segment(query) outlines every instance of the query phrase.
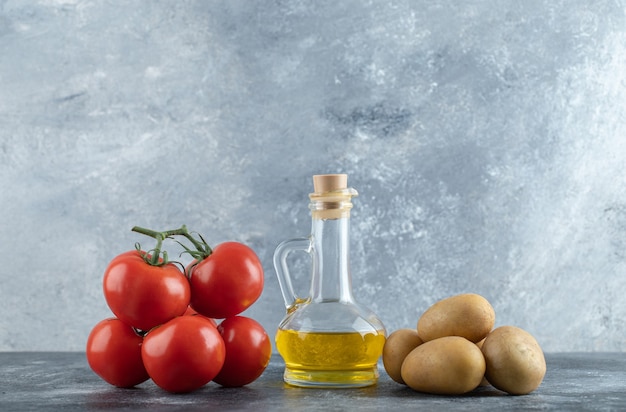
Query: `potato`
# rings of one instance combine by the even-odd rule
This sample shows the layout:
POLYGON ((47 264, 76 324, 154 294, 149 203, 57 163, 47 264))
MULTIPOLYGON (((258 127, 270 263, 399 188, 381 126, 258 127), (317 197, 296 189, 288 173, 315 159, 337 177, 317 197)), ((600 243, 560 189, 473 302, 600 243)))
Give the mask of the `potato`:
POLYGON ((485 373, 485 360, 479 348, 473 343, 462 337, 450 336, 436 339, 421 344, 408 354, 401 367, 401 376, 405 383, 414 390, 433 394, 454 395, 460 395, 471 391, 479 385, 485 373))
MULTIPOLYGON (((480 386, 490 386, 490 385, 486 378, 484 376, 479 385, 480 386)), ((482 347, 484 343, 485 339, 482 339, 482 340, 476 343, 477 347, 482 351, 482 347)))
POLYGON ((546 364, 543 352, 535 338, 529 332, 514 326, 501 326, 489 333, 482 346, 482 350, 486 363, 486 369, 485 376, 491 385, 498 389, 513 395, 521 395, 530 393, 540 386, 546 372, 546 364))
POLYGON ((425 342, 445 336, 458 336, 463 337, 474 343, 479 342, 492 330, 495 323, 495 312, 488 300, 478 294, 468 293, 454 296, 440 300, 427 309, 418 320, 417 328, 419 337, 425 342))
POLYGON ((414 349, 418 346, 423 343, 417 334, 417 330, 413 329, 403 328, 395 331, 388 336, 383 348, 382 357, 384 367, 389 376, 395 381, 404 385, 401 375, 401 366, 406 356, 414 349))

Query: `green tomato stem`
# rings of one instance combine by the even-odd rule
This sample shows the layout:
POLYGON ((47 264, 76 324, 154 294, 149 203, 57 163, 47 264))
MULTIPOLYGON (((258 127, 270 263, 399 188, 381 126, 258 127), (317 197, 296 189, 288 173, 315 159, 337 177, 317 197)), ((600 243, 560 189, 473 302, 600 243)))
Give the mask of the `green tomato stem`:
POLYGON ((152 265, 156 265, 165 264, 167 260, 167 255, 165 251, 161 252, 162 243, 166 239, 175 236, 182 236, 191 242, 197 251, 193 251, 181 244, 192 257, 198 260, 202 260, 207 257, 212 253, 212 249, 207 243, 201 235, 199 235, 200 241, 194 238, 189 232, 185 224, 180 227, 181 228, 160 232, 136 226, 132 228, 132 231, 149 236, 157 240, 157 244, 153 250, 153 254, 150 260, 146 258, 146 262, 152 265), (162 252, 164 262, 159 263, 159 258, 162 252))
POLYGON ((136 226, 132 228, 132 231, 149 236, 156 239, 156 246, 149 251, 152 253, 147 253, 143 256, 146 263, 153 266, 160 266, 164 265, 168 263, 167 252, 161 250, 164 239, 168 237, 164 232, 159 232, 152 230, 136 226), (161 257, 162 255, 162 261, 159 261, 161 257))
POLYGON ((134 233, 135 232, 149 236, 156 239, 160 234, 161 233, 153 230, 136 226, 131 229, 134 233))

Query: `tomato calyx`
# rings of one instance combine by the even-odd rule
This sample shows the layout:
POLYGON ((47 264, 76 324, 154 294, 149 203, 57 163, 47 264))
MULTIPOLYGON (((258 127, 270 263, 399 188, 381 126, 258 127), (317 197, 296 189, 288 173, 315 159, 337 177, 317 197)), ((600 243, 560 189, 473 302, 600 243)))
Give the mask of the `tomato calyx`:
POLYGON ((156 245, 154 248, 147 251, 143 251, 140 244, 136 242, 135 247, 140 255, 146 263, 152 266, 163 266, 169 263, 167 253, 165 250, 161 250, 163 242, 168 237, 168 232, 160 232, 135 226, 132 231, 146 235, 156 239, 156 245))
POLYGON ((183 233, 179 233, 190 241, 197 250, 194 250, 179 242, 178 243, 186 250, 182 253, 186 253, 188 254, 197 261, 201 261, 209 256, 213 253, 212 249, 205 240, 202 235, 196 232, 199 240, 194 238, 187 230, 184 224, 182 228, 183 233))

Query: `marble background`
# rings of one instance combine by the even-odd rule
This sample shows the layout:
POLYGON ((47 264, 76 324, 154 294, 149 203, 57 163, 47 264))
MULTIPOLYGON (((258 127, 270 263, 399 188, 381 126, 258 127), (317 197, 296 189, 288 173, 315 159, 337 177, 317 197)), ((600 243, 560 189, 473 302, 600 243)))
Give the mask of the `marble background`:
MULTIPOLYGON (((164 230, 184 225, 203 234, 212 245, 231 239, 251 245, 263 262, 266 280, 263 297, 244 314, 259 320, 272 336, 285 311, 272 263, 272 253, 280 241, 310 233, 309 195, 312 174, 344 172, 359 193, 352 216, 351 253, 354 295, 376 311, 390 331, 415 325, 421 312, 438 299, 462 292, 481 293, 495 306, 498 325, 513 324, 532 332, 546 351, 626 351, 626 5, 623 0, 575 1, 502 0, 436 1, 204 1, 0 0, 0 308, 0 351, 82 351, 91 326, 110 315, 100 288, 107 261, 145 238, 130 231, 134 225, 164 230)), ((308 276, 306 257, 293 260, 298 291, 306 296, 308 276)))

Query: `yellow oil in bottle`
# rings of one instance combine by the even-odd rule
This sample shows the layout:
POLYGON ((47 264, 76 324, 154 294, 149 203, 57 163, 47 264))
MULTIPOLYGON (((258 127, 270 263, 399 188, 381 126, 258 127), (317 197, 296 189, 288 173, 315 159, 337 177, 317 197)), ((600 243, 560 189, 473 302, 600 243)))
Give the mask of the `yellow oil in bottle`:
POLYGON ((377 366, 385 341, 385 332, 369 333, 347 332, 343 333, 331 332, 300 332, 292 330, 283 330, 279 329, 276 336, 276 343, 277 349, 285 361, 286 366, 284 377, 285 382, 296 386, 327 387, 353 387, 366 386, 376 383, 379 375, 377 366))
POLYGON ((284 380, 287 384, 303 387, 332 388, 352 388, 369 386, 376 383, 379 376, 377 364, 384 346, 386 333, 383 323, 372 311, 356 302, 351 290, 351 274, 349 264, 349 224, 353 198, 358 193, 347 185, 347 175, 343 174, 314 175, 314 192, 309 195, 312 218, 311 235, 305 238, 296 238, 284 241, 275 250, 274 263, 287 313, 279 325, 276 337, 276 347, 285 362, 284 380), (287 258, 293 251, 305 251, 310 255, 312 268, 310 294, 305 297, 299 297, 293 288, 287 258))

